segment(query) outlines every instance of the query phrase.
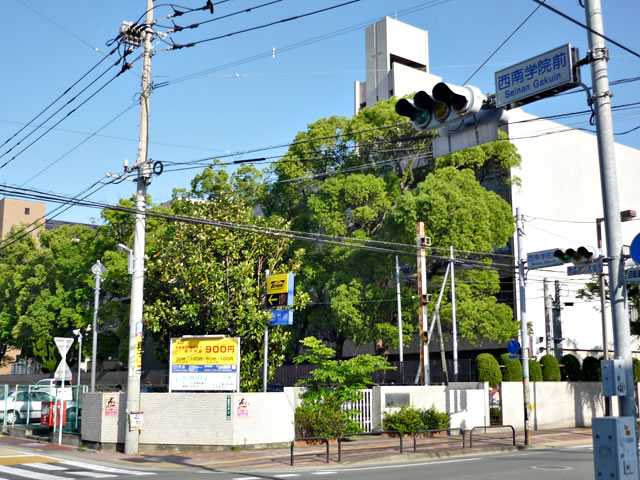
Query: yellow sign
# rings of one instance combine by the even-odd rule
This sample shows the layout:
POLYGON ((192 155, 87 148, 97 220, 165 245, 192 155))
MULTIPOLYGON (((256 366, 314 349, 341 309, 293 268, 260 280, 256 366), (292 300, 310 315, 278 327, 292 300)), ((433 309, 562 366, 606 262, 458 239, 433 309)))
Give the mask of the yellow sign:
POLYGON ((135 336, 135 362, 134 368, 137 373, 141 372, 143 345, 142 336, 135 336))
POLYGON ((269 275, 267 278, 267 294, 271 294, 288 293, 288 289, 289 273, 281 274, 269 275))
POLYGON ((238 357, 239 351, 237 338, 174 338, 171 346, 172 352, 172 365, 236 365, 238 361, 238 357))

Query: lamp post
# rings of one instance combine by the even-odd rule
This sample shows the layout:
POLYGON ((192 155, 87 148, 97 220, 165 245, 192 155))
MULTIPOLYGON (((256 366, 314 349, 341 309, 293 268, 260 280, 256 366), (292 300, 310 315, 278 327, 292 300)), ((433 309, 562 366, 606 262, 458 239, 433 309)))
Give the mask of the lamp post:
MULTIPOLYGON (((604 274, 600 272, 599 276, 599 285, 601 312, 603 351, 603 360, 609 360, 608 339, 606 316, 606 300, 604 274)), ((597 243, 598 253, 602 256, 604 256, 602 249, 602 224, 605 218, 596 218, 597 238, 597 243)), ((620 211, 621 222, 629 221, 636 217, 636 211, 631 210, 620 211)), ((611 397, 605 397, 605 416, 611 416, 611 397)))
POLYGON ((106 269, 98 259, 91 269, 91 270, 95 277, 94 302, 94 309, 92 347, 91 381, 91 393, 95 392, 96 367, 97 357, 97 325, 99 305, 99 301, 101 277, 104 273, 106 269))
POLYGON ((121 244, 117 244, 117 248, 119 251, 123 251, 128 253, 128 272, 131 276, 134 272, 134 251, 125 245, 120 243, 121 244))
POLYGON ((82 348, 83 334, 81 329, 74 329, 72 333, 78 337, 78 342, 79 346, 78 351, 78 368, 77 383, 79 387, 81 384, 81 374, 82 352, 82 348))

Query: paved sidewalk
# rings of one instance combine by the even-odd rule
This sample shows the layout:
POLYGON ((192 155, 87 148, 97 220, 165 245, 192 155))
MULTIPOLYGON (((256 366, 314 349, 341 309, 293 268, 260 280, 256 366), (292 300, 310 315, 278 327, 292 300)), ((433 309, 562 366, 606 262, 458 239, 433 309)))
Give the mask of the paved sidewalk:
MULTIPOLYGON (((415 454, 412 436, 403 437, 403 448, 401 454, 399 437, 371 436, 355 437, 350 441, 343 441, 341 447, 341 460, 338 464, 338 441, 331 441, 329 445, 329 465, 334 468, 344 465, 420 461, 432 459, 496 453, 529 448, 552 448, 572 446, 592 445, 591 428, 575 428, 532 431, 530 447, 525 446, 522 432, 516 432, 516 446, 509 428, 501 429, 476 430, 473 434, 473 448, 469 448, 469 435, 466 435, 464 449, 460 435, 447 436, 421 437, 417 439, 415 454)), ((133 456, 115 452, 98 452, 79 449, 71 453, 67 447, 60 448, 56 445, 42 444, 44 451, 56 449, 56 454, 68 456, 72 454, 76 460, 80 457, 83 461, 116 463, 130 469, 153 470, 179 470, 183 469, 207 471, 248 471, 260 469, 315 468, 326 466, 326 446, 322 444, 309 444, 305 442, 297 442, 294 448, 294 466, 291 466, 291 451, 289 447, 258 449, 237 449, 213 451, 145 452, 133 456)), ((25 439, 19 439, 20 444, 25 445, 25 439)))

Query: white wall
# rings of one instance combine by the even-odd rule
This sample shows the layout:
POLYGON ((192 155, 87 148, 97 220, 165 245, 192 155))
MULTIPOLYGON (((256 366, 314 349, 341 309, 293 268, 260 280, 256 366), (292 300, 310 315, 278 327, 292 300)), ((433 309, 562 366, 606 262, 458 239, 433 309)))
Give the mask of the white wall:
MULTIPOLYGON (((595 135, 577 130, 569 130, 561 133, 545 134, 564 130, 568 128, 546 120, 542 120, 517 109, 509 113, 509 137, 522 157, 522 167, 511 172, 522 179, 522 187, 512 187, 513 213, 517 206, 525 217, 525 253, 549 249, 583 246, 597 248, 595 219, 603 216, 603 212, 597 142, 595 135)), ((545 335, 543 292, 542 279, 559 280, 561 284, 562 302, 574 302, 573 306, 565 306, 561 312, 564 349, 580 349, 583 354, 593 349, 602 351, 602 325, 598 302, 587 303, 575 297, 576 291, 591 278, 585 275, 567 277, 565 267, 529 271, 527 279, 527 320, 533 324, 534 338, 545 335)), ((640 151, 616 143, 615 149, 620 210, 633 209, 640 213, 640 196, 637 189, 640 184, 640 151)), ((623 243, 628 245, 640 230, 639 222, 623 222, 622 227, 623 243)), ((613 351, 613 336, 609 309, 607 310, 609 348, 613 351)), ((554 294, 552 282, 549 294, 554 294)))

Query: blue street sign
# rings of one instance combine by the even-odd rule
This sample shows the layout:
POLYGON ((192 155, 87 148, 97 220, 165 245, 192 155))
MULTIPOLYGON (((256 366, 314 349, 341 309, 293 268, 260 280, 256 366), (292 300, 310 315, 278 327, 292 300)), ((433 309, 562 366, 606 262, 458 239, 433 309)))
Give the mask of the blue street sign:
POLYGON ((520 345, 518 341, 514 340, 508 342, 507 347, 509 353, 513 354, 517 354, 520 350, 520 345))
POLYGON ((270 326, 279 325, 293 325, 293 310, 272 310, 272 319, 270 322, 270 326))
POLYGON ((638 234, 633 240, 630 247, 630 254, 632 259, 638 264, 640 264, 640 234, 638 234))

